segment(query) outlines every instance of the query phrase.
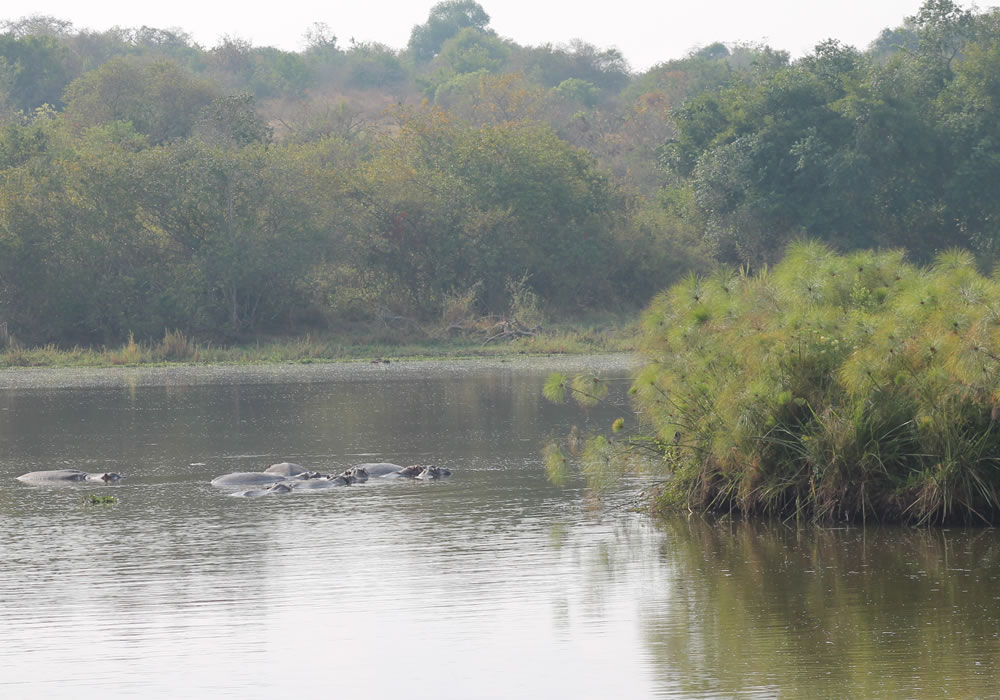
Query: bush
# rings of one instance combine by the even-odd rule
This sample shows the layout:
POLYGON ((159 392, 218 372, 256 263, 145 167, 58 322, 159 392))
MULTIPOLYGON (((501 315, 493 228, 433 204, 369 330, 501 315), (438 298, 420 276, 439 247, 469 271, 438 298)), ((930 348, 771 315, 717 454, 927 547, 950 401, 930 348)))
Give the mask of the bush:
POLYGON ((820 521, 877 519, 919 522, 997 522, 1000 508, 1000 283, 978 273, 971 255, 961 251, 942 253, 930 269, 907 265, 901 252, 860 252, 840 257, 819 243, 805 242, 791 245, 780 265, 753 275, 740 271, 690 278, 655 298, 644 319, 642 350, 650 361, 634 381, 633 393, 671 476, 664 499, 699 509, 813 518, 820 521))

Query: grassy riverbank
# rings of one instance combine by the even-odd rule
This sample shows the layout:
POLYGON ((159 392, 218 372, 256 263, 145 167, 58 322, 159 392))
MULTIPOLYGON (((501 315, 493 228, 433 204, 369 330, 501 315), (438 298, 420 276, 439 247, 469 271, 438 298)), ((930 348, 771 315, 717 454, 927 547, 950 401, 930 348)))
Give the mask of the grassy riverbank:
POLYGON ((25 347, 11 341, 0 350, 0 368, 27 367, 102 367, 170 364, 237 364, 388 360, 406 358, 450 358, 516 355, 589 354, 633 351, 636 347, 638 330, 636 319, 609 315, 546 325, 540 329, 511 329, 507 333, 501 324, 482 324, 468 329, 432 331, 411 328, 359 327, 335 333, 288 338, 264 338, 249 343, 226 345, 197 341, 178 331, 167 331, 159 341, 138 341, 133 338, 119 347, 60 347, 53 345, 25 347))

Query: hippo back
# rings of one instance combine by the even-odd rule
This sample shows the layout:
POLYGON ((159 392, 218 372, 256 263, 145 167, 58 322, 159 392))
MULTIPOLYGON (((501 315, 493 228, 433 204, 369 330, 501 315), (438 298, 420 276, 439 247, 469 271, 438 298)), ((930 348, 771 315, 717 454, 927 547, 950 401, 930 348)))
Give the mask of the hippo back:
POLYGON ((320 478, 318 479, 314 479, 299 481, 289 482, 290 486, 297 491, 317 490, 331 488, 340 484, 332 483, 328 478, 320 478))
POLYGON ((220 476, 210 481, 211 485, 218 487, 231 487, 261 485, 268 485, 277 483, 283 481, 285 477, 275 474, 270 474, 259 472, 238 472, 220 476))
POLYGON ((17 477, 17 480, 25 483, 68 482, 85 481, 88 477, 88 473, 83 471, 71 469, 64 469, 60 470, 53 470, 30 472, 17 477))
POLYGON ((302 466, 294 463, 283 462, 281 463, 273 464, 263 471, 264 473, 280 475, 281 476, 296 476, 307 473, 309 470, 302 466))
POLYGON ((363 469, 369 477, 380 477, 399 472, 403 467, 399 465, 391 463, 362 463, 364 464, 355 465, 354 469, 363 469))

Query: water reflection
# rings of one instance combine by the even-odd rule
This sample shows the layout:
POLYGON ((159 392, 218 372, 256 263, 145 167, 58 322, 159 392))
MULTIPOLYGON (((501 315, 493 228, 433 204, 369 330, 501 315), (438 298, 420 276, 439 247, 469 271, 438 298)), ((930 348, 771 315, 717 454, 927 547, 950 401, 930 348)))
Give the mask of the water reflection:
POLYGON ((781 695, 818 697, 988 697, 997 688, 998 620, 998 543, 995 531, 919 531, 889 528, 849 529, 788 528, 779 524, 709 523, 699 519, 666 521, 658 556, 672 573, 653 594, 643 599, 643 633, 664 684, 675 683, 682 694, 692 696, 781 695))

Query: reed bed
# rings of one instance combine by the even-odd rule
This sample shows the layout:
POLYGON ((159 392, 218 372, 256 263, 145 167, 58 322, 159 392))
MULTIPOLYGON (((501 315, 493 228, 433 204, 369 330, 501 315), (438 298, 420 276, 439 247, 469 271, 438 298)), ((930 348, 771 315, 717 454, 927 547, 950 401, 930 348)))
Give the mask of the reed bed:
POLYGON ((780 264, 752 275, 744 271, 723 271, 707 277, 693 276, 657 297, 642 321, 641 351, 648 360, 633 384, 634 399, 670 478, 659 496, 659 506, 830 521, 902 521, 916 523, 996 523, 1000 517, 1000 282, 979 273, 971 254, 961 251, 944 252, 926 269, 907 264, 901 251, 861 252, 843 256, 816 242, 793 244, 780 264))

